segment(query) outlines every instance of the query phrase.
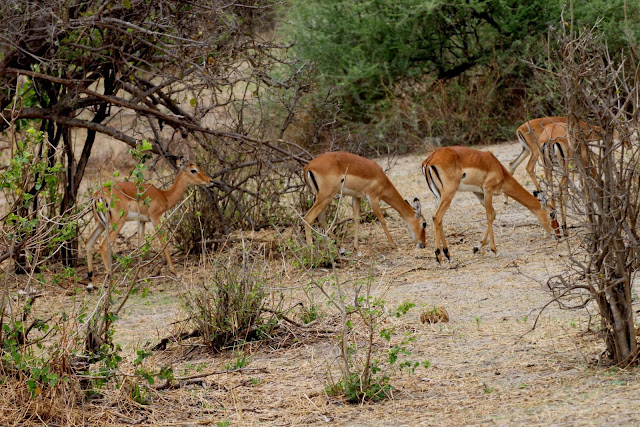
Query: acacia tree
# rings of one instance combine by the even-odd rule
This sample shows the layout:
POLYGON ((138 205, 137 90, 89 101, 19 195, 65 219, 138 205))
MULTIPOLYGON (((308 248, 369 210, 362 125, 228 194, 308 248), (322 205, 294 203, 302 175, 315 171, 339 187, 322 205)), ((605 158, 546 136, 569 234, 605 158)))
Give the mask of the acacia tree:
MULTIPOLYGON (((277 51, 286 48, 260 36, 268 30, 270 12, 276 0, 198 0, 187 2, 179 0, 125 0, 118 2, 103 0, 12 0, 0 2, 0 130, 20 130, 28 119, 44 132, 53 148, 47 153, 61 153, 66 172, 60 212, 68 212, 77 202, 79 188, 98 133, 135 147, 143 138, 151 142, 153 153, 161 155, 182 150, 185 139, 207 150, 211 155, 219 185, 208 197, 214 210, 235 191, 250 191, 241 184, 231 189, 224 185, 225 174, 261 163, 274 164, 294 157, 300 160, 307 157, 304 152, 283 142, 264 141, 266 137, 282 138, 295 113, 296 100, 308 85, 306 70, 279 60, 277 51), (269 134, 259 100, 267 88, 277 92, 289 109, 280 122, 275 135, 269 134), (81 139, 81 152, 75 152, 74 138, 81 139), (281 77, 273 77, 277 66, 281 77), (300 154, 292 157, 293 150, 300 154)), ((219 233, 230 231, 224 216, 235 215, 239 205, 233 205, 230 213, 217 210, 214 230, 219 233)), ((72 265, 78 240, 72 240, 63 258, 72 265)), ((264 174, 264 169, 254 169, 249 174, 264 174)), ((49 154, 49 165, 57 161, 49 154)), ((34 187, 29 191, 34 194, 39 190, 34 187)))
POLYGON ((580 309, 595 305, 600 316, 600 326, 606 346, 606 353, 614 364, 624 366, 637 363, 638 346, 636 341, 632 295, 633 275, 640 261, 640 240, 637 229, 637 221, 640 214, 640 146, 631 136, 640 123, 638 83, 638 64, 631 58, 622 58, 621 62, 613 61, 600 34, 593 30, 585 30, 578 35, 564 34, 560 37, 558 84, 562 89, 570 124, 570 137, 573 147, 568 170, 575 171, 576 180, 567 175, 571 197, 570 201, 577 240, 567 239, 571 263, 566 271, 551 278, 547 283, 563 308, 580 309), (587 120, 596 126, 600 137, 597 141, 580 126, 572 126, 580 119, 587 120))

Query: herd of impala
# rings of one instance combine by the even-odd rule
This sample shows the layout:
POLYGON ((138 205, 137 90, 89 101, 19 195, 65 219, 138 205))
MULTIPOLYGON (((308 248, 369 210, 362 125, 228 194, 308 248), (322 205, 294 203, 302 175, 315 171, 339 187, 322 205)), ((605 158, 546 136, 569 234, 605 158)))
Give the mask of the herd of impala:
MULTIPOLYGON (((474 247, 474 252, 485 246, 488 240, 492 251, 497 254, 493 231, 493 223, 496 214, 492 205, 494 195, 503 194, 514 199, 532 212, 545 230, 555 238, 566 232, 566 193, 568 162, 575 161, 567 127, 567 119, 563 117, 546 117, 527 121, 515 131, 523 150, 511 163, 509 172, 492 153, 464 147, 444 147, 434 150, 422 163, 422 171, 428 187, 437 200, 437 207, 433 217, 436 259, 440 262, 451 259, 442 226, 442 219, 457 191, 469 191, 474 193, 486 210, 487 227, 479 247, 474 247), (560 182, 560 198, 548 201, 538 182, 534 170, 538 160, 544 165, 548 181, 555 161, 565 172, 560 182), (536 188, 533 196, 512 177, 514 170, 530 155, 526 169, 536 188), (556 204, 560 208, 562 224, 556 219, 556 204)), ((303 218, 307 243, 312 244, 312 225, 316 218, 329 233, 325 217, 326 208, 337 195, 351 196, 354 221, 354 249, 360 255, 358 235, 360 218, 360 200, 366 198, 370 202, 373 212, 381 223, 392 248, 396 248, 379 204, 381 199, 396 210, 406 223, 411 237, 418 248, 426 247, 426 221, 422 215, 420 201, 416 198, 410 203, 401 196, 379 165, 373 161, 347 152, 326 152, 313 159, 304 169, 304 179, 315 195, 315 202, 303 218)), ((138 221, 138 244, 142 245, 146 221, 158 227, 164 213, 179 202, 188 186, 193 185, 213 186, 213 180, 196 165, 180 158, 177 165, 179 172, 172 186, 167 191, 145 183, 139 190, 134 183, 121 181, 97 191, 93 196, 93 214, 96 225, 86 244, 88 276, 85 282, 90 287, 94 276, 92 259, 94 245, 102 233, 109 230, 100 247, 101 256, 107 270, 110 271, 111 259, 109 248, 127 221, 138 221)), ((581 122, 577 125, 590 133, 586 138, 599 139, 600 128, 581 122)), ((172 274, 178 276, 165 243, 163 251, 172 274)))

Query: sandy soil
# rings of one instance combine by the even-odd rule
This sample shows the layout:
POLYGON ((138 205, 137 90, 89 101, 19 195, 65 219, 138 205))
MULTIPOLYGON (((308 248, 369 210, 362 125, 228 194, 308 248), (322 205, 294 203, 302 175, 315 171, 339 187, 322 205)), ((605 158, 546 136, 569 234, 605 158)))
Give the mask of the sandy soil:
MULTIPOLYGON (((394 211, 387 221, 400 249, 389 250, 381 226, 376 222, 361 225, 362 257, 349 257, 337 272, 346 289, 352 290, 354 281, 373 273, 373 294, 382 296, 390 309, 407 300, 418 305, 406 316, 391 323, 400 331, 414 331, 417 339, 412 348, 411 359, 431 361, 430 368, 392 374, 393 399, 364 405, 351 405, 323 393, 328 367, 335 369, 336 335, 325 333, 313 333, 285 324, 275 340, 248 345, 244 350, 252 354, 248 370, 205 377, 203 382, 178 389, 150 392, 151 405, 110 409, 119 413, 116 419, 125 424, 138 420, 149 425, 193 425, 228 421, 234 425, 290 425, 313 424, 344 425, 631 425, 640 423, 640 385, 637 371, 598 367, 594 362, 603 349, 602 339, 587 331, 589 320, 587 311, 563 312, 552 304, 538 317, 541 308, 552 299, 542 284, 550 274, 563 269, 565 246, 546 235, 533 214, 512 200, 504 206, 502 196, 496 199, 495 237, 500 256, 473 254, 472 249, 480 240, 486 224, 484 209, 471 193, 459 193, 444 218, 445 231, 455 262, 439 267, 433 254, 433 229, 429 221, 427 250, 413 248, 404 224, 394 211), (423 325, 419 320, 421 308, 443 305, 451 318, 447 324, 423 325)), ((176 331, 175 321, 183 317, 178 297, 187 284, 207 279, 207 272, 197 260, 179 259, 184 273, 181 283, 167 279, 153 280, 148 296, 134 295, 116 326, 116 341, 124 344, 125 359, 132 360, 134 350, 176 331)), ((202 347, 178 346, 152 357, 155 366, 170 365, 181 375, 220 370, 236 359, 233 350, 214 355, 202 347)), ((402 195, 422 199, 425 218, 431 218, 435 200, 427 188, 419 168, 427 152, 400 158, 388 173, 402 195)), ((329 276, 332 272, 320 269, 308 272, 295 267, 291 256, 273 261, 272 297, 283 292, 292 303, 305 300, 301 291, 311 280, 329 276)), ((519 153, 519 146, 515 143, 487 147, 505 164, 519 153)), ((313 292, 324 316, 316 327, 323 329, 335 328, 337 315, 326 306, 317 292, 313 292)), ((531 190, 522 165, 515 176, 531 190)))

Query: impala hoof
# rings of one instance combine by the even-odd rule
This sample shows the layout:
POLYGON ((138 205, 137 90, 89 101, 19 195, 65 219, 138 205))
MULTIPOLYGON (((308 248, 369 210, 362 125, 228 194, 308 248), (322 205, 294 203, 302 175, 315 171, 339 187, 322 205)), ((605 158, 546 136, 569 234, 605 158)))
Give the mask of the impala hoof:
POLYGON ((474 254, 479 253, 481 253, 481 247, 479 246, 474 246, 473 248, 473 252, 474 254))
POLYGON ((90 292, 94 290, 93 279, 93 273, 89 272, 87 276, 87 277, 78 281, 78 284, 84 285, 87 292, 90 292))

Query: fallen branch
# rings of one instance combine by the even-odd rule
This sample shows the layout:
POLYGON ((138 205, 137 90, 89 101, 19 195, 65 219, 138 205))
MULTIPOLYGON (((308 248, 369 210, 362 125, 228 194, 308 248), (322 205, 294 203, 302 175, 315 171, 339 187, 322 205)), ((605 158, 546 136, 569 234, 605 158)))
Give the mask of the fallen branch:
POLYGON ((191 384, 198 383, 194 380, 205 378, 209 376, 216 375, 238 372, 246 372, 248 371, 253 372, 268 373, 267 368, 235 368, 237 369, 223 370, 219 370, 185 377, 181 377, 175 378, 171 380, 168 380, 163 384, 153 389, 157 390, 174 389, 186 386, 191 384))

